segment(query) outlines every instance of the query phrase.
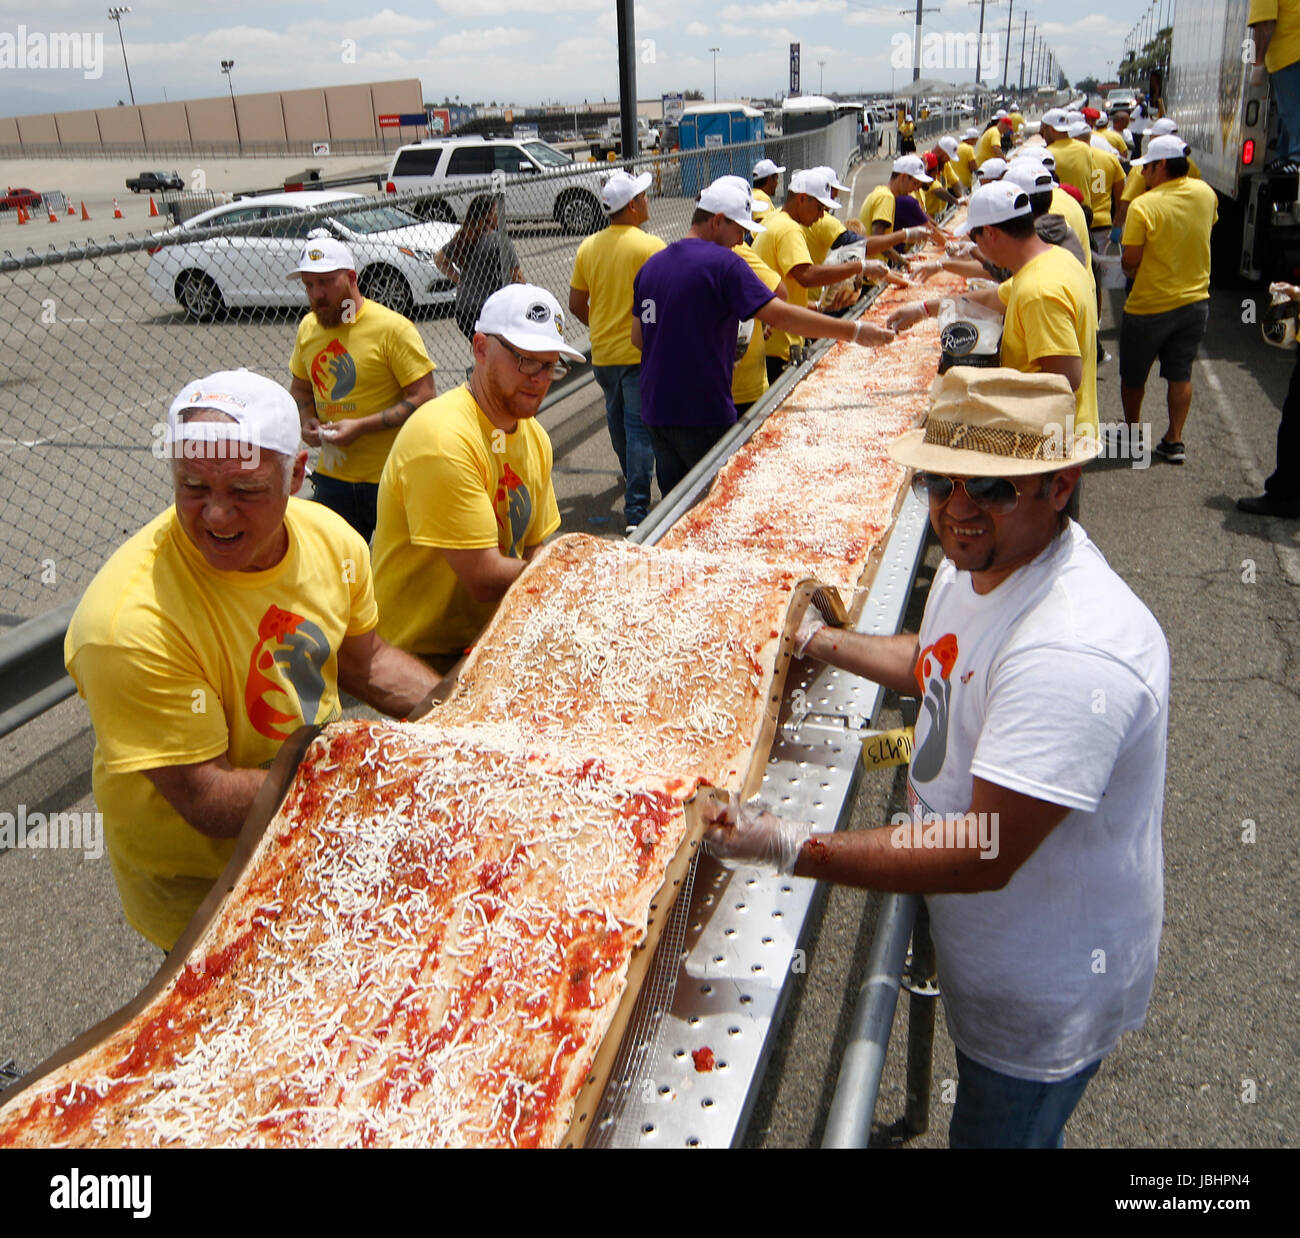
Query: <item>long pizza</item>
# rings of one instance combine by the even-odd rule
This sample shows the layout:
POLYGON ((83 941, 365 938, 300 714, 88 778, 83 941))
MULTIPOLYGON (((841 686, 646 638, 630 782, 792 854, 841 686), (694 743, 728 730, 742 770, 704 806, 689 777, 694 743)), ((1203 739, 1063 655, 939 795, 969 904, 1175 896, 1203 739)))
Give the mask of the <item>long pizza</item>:
POLYGON ((693 783, 628 774, 603 758, 546 754, 470 728, 356 723, 331 726, 312 745, 281 810, 270 823, 230 895, 171 980, 134 1018, 0 1107, 0 1146, 535 1146, 559 1143, 622 991, 630 955, 645 933, 648 906, 687 830, 681 806, 693 783))

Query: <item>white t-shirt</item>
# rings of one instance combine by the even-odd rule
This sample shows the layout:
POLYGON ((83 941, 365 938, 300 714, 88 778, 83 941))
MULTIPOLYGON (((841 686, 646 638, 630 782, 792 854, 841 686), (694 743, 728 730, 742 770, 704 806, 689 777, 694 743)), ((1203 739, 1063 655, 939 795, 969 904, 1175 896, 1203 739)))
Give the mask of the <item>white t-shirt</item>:
MULTIPOLYGON (((927 896, 949 1029, 955 1044, 972 1059, 1006 1075, 1049 1082, 1067 1078, 1112 1050, 1123 1032, 1141 1026, 1153 985, 1163 908, 1161 829, 1169 700, 1169 654, 1164 635, 1152 614, 1113 571, 1079 525, 1073 524, 1034 560, 982 597, 974 592, 970 576, 945 559, 932 584, 921 628, 918 673, 925 686, 907 787, 913 813, 962 814, 970 808, 973 776, 1072 809, 1000 891, 927 896)), ((1001 835, 1015 823, 998 822, 1001 835)))

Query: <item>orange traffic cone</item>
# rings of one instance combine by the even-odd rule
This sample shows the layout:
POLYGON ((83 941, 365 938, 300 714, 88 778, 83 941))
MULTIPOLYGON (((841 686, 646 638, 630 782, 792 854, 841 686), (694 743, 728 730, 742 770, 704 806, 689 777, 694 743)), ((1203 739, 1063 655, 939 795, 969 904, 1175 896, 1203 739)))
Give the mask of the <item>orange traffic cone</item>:
POLYGON ((90 215, 89 215, 85 205, 84 200, 81 200, 81 219, 84 221, 90 221, 91 219, 90 215))
POLYGON ((76 216, 77 212, 75 206, 71 200, 68 200, 67 209, 67 214, 70 216, 76 216))
POLYGON ((114 208, 113 219, 120 219, 124 218, 117 199, 113 198, 113 205, 114 208))
POLYGON ((159 214, 152 194, 150 197, 150 212, 149 210, 150 217, 157 217, 159 214))
POLYGON ((18 210, 18 223, 20 226, 29 222, 27 213, 23 207, 19 205, 18 210))
POLYGON ((58 223, 58 216, 52 204, 48 205, 48 222, 54 223, 58 223))

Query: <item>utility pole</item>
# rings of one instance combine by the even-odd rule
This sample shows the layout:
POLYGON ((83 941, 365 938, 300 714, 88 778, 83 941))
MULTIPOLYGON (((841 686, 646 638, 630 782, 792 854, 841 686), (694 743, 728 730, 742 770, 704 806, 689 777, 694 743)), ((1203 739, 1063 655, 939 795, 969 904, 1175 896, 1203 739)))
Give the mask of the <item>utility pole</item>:
POLYGON ((1027 10, 1022 15, 1022 43, 1020 57, 1019 96, 1023 96, 1024 87, 1025 49, 1025 39, 1027 24, 1027 10))
MULTIPOLYGON (((920 79, 920 68, 923 12, 939 12, 936 8, 923 9, 923 0, 917 0, 915 11, 915 24, 913 66, 912 79, 914 83, 920 79)), ((909 12, 906 8, 898 11, 900 15, 907 16, 909 12)))
POLYGON ((129 6, 124 7, 109 7, 108 12, 108 17, 117 23, 119 31, 119 39, 123 54, 124 66, 128 82, 128 87, 133 107, 135 102, 123 37, 121 27, 121 19, 123 15, 131 13, 133 9, 129 6))
POLYGON ((1004 70, 1002 86, 1002 93, 1004 97, 1007 89, 1007 78, 1009 67, 1009 50, 1013 9, 1014 7, 1014 0, 1009 0, 1009 7, 1007 33, 1004 54, 1004 70))
POLYGON ((222 60, 220 64, 222 73, 226 75, 232 103, 232 109, 237 137, 237 144, 242 155, 242 136, 238 120, 237 107, 233 91, 233 80, 231 73, 235 62, 231 60, 222 60))
POLYGON ((713 100, 716 104, 717 98, 716 58, 720 48, 712 46, 709 50, 713 58, 713 100))
POLYGON ((617 0, 617 31, 619 60, 620 118, 620 132, 619 153, 623 159, 635 158, 638 153, 639 134, 637 120, 636 66, 633 0, 617 0))

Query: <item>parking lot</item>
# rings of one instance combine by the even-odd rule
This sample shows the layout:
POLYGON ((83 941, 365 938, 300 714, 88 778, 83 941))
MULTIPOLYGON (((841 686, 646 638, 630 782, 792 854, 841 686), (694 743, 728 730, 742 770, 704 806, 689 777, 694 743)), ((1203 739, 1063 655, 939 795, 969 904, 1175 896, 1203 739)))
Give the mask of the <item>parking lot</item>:
MULTIPOLYGON (((1234 498, 1258 491, 1272 464, 1277 413, 1294 359, 1262 344, 1257 327, 1242 324, 1240 289, 1213 293, 1210 330, 1196 367, 1186 466, 1107 459, 1088 468, 1081 521, 1117 570, 1154 612, 1170 640, 1173 680, 1165 827, 1166 917, 1156 989, 1146 1027, 1127 1037, 1090 1086, 1066 1134, 1073 1147, 1264 1147, 1292 1145, 1300 1135, 1293 1097, 1300 1082, 1295 1043, 1297 940, 1293 903, 1300 866, 1293 840, 1300 789, 1294 735, 1300 690, 1300 526, 1238 514, 1234 498)), ((114 288, 138 290, 138 257, 122 258, 61 289, 57 323, 20 332, 6 319, 10 362, 4 388, 24 417, 16 434, 7 412, 0 451, 6 541, 33 558, 73 556, 88 571, 166 501, 165 478, 147 452, 160 392, 245 351, 286 379, 294 316, 198 326, 161 310, 142 322, 120 312, 114 288), (87 353, 87 326, 119 316, 120 361, 87 353), (72 377, 113 397, 110 412, 88 416, 66 397, 72 377), (11 466, 19 452, 36 497, 11 494, 11 466)), ((30 1067, 131 997, 156 969, 160 955, 122 922, 107 860, 54 851, 0 853, 0 1056, 30 1067)), ((805 943, 809 960, 756 1105, 746 1141, 768 1147, 809 1147, 820 1140, 879 904, 877 897, 840 889, 826 893, 805 943)), ((74 698, 3 741, 0 807, 33 811, 92 811, 89 770, 93 741, 83 704, 74 698)), ((586 386, 541 417, 553 440, 563 530, 617 535, 622 490, 595 386, 586 386)), ((944 1146, 954 1054, 939 1019, 930 1131, 907 1146, 944 1146)), ((903 1113, 906 995, 896 1022, 876 1119, 885 1126, 903 1113)), ((865 776, 853 825, 881 824, 897 809, 898 775, 882 770, 865 776)), ((431 349, 445 349, 447 375, 468 351, 450 321, 428 317, 417 324, 431 349)), ((571 241, 539 232, 519 244, 524 266, 556 258, 571 241)), ((1102 421, 1121 420, 1116 363, 1098 367, 1102 421)), ((684 222, 665 205, 652 207, 651 230, 675 240, 684 222)), ((36 316, 52 288, 32 277, 18 295, 36 316)), ((1102 341, 1117 353, 1117 300, 1107 296, 1102 341)), ((1159 437, 1161 383, 1152 380, 1145 411, 1159 437)), ((873 164, 856 177, 854 202, 885 177, 873 164)), ((77 588, 60 580, 37 600, 75 596, 77 588)), ((939 561, 932 545, 921 584, 939 561)))

